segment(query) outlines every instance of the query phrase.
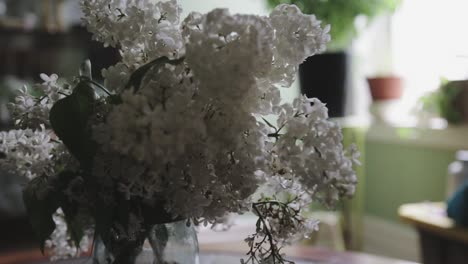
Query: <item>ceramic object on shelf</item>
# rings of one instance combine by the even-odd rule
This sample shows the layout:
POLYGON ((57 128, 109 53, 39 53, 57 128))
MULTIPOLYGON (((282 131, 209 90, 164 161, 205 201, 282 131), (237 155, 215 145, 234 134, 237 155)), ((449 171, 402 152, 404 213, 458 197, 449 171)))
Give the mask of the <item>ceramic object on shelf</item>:
POLYGON ((449 197, 461 186, 468 181, 468 150, 461 150, 456 152, 456 160, 449 165, 448 168, 447 196, 449 197))
POLYGON ((374 120, 374 121, 387 123, 390 122, 390 123, 396 120, 401 119, 402 110, 401 103, 399 100, 384 100, 380 101, 373 101, 369 108, 369 112, 372 116, 374 120))

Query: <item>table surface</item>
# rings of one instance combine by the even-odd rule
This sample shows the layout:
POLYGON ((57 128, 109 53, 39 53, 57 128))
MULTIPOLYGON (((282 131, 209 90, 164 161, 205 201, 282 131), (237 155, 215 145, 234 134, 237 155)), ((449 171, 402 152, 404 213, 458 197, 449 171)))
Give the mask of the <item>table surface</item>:
POLYGON ((457 227, 452 219, 448 218, 446 214, 446 204, 442 202, 425 202, 421 203, 407 204, 400 206, 398 213, 401 219, 419 229, 434 233, 446 238, 454 240, 463 241, 468 243, 468 229, 457 227))
MULTIPOLYGON (((417 264, 417 263, 380 257, 367 254, 352 252, 335 252, 328 249, 324 249, 305 246, 294 246, 286 249, 285 253, 298 264, 417 264)), ((216 245, 201 245, 200 264, 240 264, 240 258, 246 256, 233 245, 225 244, 227 245, 218 244, 216 245)), ((37 249, 32 249, 0 254, 0 264, 44 264, 49 263, 40 253, 37 249)), ((56 262, 53 264, 87 264, 91 263, 88 257, 69 261, 56 262)))
MULTIPOLYGON (((208 229, 204 230, 199 230, 198 237, 200 244, 200 264, 236 264, 240 263, 240 258, 245 257, 245 253, 249 250, 247 244, 243 241, 245 237, 252 233, 255 225, 250 223, 248 218, 239 220, 229 231, 223 232, 214 232, 208 229)), ((354 252, 349 252, 335 251, 325 248, 321 248, 298 244, 293 246, 284 248, 283 252, 298 264, 397 264, 416 264, 416 263, 354 252)), ((26 246, 21 250, 17 248, 4 251, 0 250, 0 264, 43 264, 48 262, 41 254, 37 248, 33 249, 32 246, 26 246)), ((80 259, 74 262, 61 262, 64 263, 71 263, 88 264, 85 259, 80 259)))
MULTIPOLYGON (((241 256, 225 254, 200 254, 199 264, 239 264, 241 256)), ((92 264, 92 260, 89 258, 80 258, 82 259, 67 260, 57 261, 52 264, 92 264)), ((313 262, 302 260, 294 260, 296 264, 315 264, 321 262, 313 262)), ((48 264, 51 262, 45 261, 38 262, 33 263, 35 264, 48 264)))

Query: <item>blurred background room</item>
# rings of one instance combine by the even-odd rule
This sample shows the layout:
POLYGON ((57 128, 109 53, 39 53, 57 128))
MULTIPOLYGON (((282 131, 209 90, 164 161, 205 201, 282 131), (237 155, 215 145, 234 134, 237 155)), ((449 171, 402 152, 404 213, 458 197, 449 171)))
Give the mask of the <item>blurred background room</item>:
MULTIPOLYGON (((291 101, 302 93, 318 98, 327 103, 331 117, 343 127, 345 146, 355 142, 361 152, 361 166, 357 168, 359 182, 355 198, 340 204, 334 211, 316 206, 315 217, 321 221, 320 229, 310 240, 301 242, 301 247, 328 250, 332 252, 354 252, 427 264, 446 263, 467 263, 468 233, 463 227, 468 221, 465 190, 468 168, 468 143, 468 36, 466 32, 468 1, 462 0, 232 0, 180 0, 184 17, 192 11, 206 12, 217 7, 229 8, 232 13, 251 13, 267 15, 273 6, 280 3, 295 3, 305 12, 314 13, 324 23, 330 23, 332 40, 326 53, 309 58, 301 66, 294 85, 282 93, 283 100, 291 101), (458 203, 449 209, 452 219, 447 217, 446 209, 448 201, 458 203)), ((79 0, 0 0, 0 130, 6 130, 12 125, 7 105, 14 102, 14 96, 23 85, 29 86, 38 81, 41 73, 54 74, 69 79, 87 57, 93 62, 93 76, 99 80, 100 70, 116 63, 119 57, 119 52, 91 40, 91 35, 81 26, 79 0)), ((26 180, 0 171, 0 259, 20 249, 33 248, 34 243, 21 196, 21 189, 26 180)), ((201 228, 199 237, 202 250, 234 250, 252 230, 247 227, 254 219, 247 215, 230 220, 233 225, 230 231, 216 232, 201 228)), ((36 257, 41 253, 28 251, 26 255, 36 257)), ((28 263, 10 258, 8 263, 28 263)))

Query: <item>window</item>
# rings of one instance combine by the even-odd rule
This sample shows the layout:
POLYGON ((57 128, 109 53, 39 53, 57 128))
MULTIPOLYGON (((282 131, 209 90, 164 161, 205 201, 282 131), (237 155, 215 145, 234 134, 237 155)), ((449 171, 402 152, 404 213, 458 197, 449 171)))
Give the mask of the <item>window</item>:
MULTIPOLYGON (((382 17, 373 22, 371 26, 363 30, 353 46, 353 51, 355 62, 353 72, 353 91, 354 97, 350 98, 351 107, 350 111, 355 114, 361 114, 366 113, 370 102, 368 88, 364 78, 371 75, 388 74, 396 74, 405 78, 405 90, 400 107, 408 112, 422 95, 437 88, 442 77, 452 80, 468 78, 468 14, 468 1, 462 0, 408 0, 404 2, 392 17, 382 17)), ((358 19, 357 25, 361 24, 358 19)))

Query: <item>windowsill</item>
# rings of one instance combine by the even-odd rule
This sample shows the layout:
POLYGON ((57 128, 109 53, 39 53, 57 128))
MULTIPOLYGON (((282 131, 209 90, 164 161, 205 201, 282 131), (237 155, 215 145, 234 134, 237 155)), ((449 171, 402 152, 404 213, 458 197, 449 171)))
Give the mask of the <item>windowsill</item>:
POLYGON ((447 125, 445 120, 435 118, 422 123, 412 119, 385 122, 381 121, 376 121, 369 117, 348 117, 335 119, 343 128, 362 128, 366 130, 366 138, 367 142, 375 142, 393 144, 401 144, 424 147, 451 150, 468 149, 468 124, 460 125, 447 125))

